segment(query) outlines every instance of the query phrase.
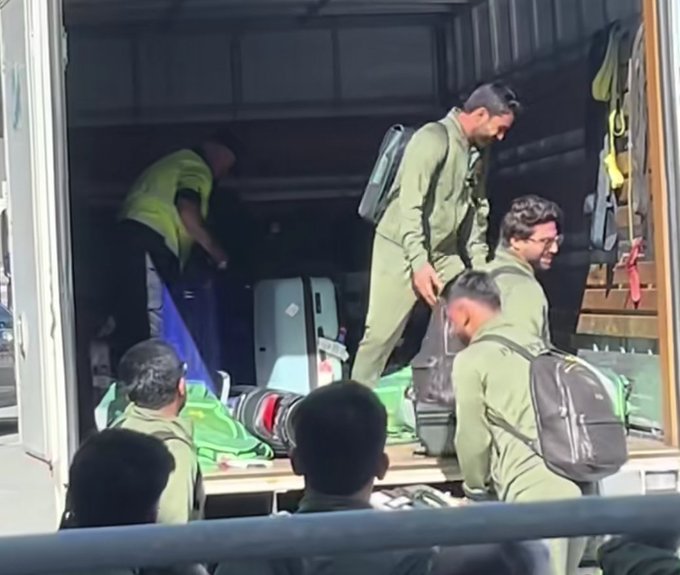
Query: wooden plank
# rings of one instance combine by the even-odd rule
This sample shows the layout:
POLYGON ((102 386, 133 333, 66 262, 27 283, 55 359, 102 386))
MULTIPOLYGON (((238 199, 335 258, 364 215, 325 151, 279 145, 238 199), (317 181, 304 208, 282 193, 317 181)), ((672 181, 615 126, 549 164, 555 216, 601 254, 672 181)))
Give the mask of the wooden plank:
POLYGON ((665 169, 665 148, 662 100, 661 65, 659 55, 659 25, 658 2, 654 0, 642 0, 642 18, 645 27, 644 48, 647 80, 648 132, 648 161, 650 169, 650 180, 651 218, 654 225, 653 236, 655 257, 657 266, 658 314, 659 351, 662 373, 662 388, 664 411, 664 429, 666 440, 676 448, 680 446, 680 433, 678 407, 677 374, 674 359, 675 355, 676 336, 671 319, 674 313, 673 304, 671 300, 670 252, 671 238, 668 215, 669 209, 668 203, 669 191, 666 184, 665 169))
MULTIPOLYGON (((304 489, 303 479, 292 472, 289 459, 275 459, 268 468, 240 469, 236 468, 213 471, 204 475, 205 492, 208 496, 244 493, 277 493, 304 489)), ((391 462, 389 471, 384 479, 377 482, 379 486, 392 487, 400 485, 419 484, 435 484, 460 481, 462 477, 456 458, 438 458, 416 455, 414 451, 418 444, 388 446, 386 450, 391 462)))
MULTIPOLYGON (((596 264, 591 266, 587 279, 587 287, 607 287, 607 270, 606 266, 596 264)), ((642 286, 656 285, 656 267, 654 262, 650 261, 639 261, 638 266, 642 286)), ((617 266, 614 272, 613 286, 628 286, 629 284, 627 271, 625 266, 617 266)))
POLYGON ((598 335, 627 338, 658 339, 658 322, 656 316, 615 315, 613 314, 593 314, 585 313, 580 315, 578 325, 576 330, 577 334, 598 335))
POLYGON ((640 301, 636 309, 631 300, 629 290, 625 289, 615 289, 608 291, 602 288, 596 288, 594 289, 585 289, 581 307, 582 311, 593 311, 597 312, 608 311, 618 312, 623 311, 631 313, 650 312, 657 312, 657 293, 656 289, 646 289, 642 290, 640 301))
MULTIPOLYGON (((629 206, 619 206, 616 211, 616 222, 617 228, 625 228, 627 231, 629 224, 629 206)), ((638 226, 641 224, 642 220, 641 216, 638 214, 633 214, 633 225, 638 226)))

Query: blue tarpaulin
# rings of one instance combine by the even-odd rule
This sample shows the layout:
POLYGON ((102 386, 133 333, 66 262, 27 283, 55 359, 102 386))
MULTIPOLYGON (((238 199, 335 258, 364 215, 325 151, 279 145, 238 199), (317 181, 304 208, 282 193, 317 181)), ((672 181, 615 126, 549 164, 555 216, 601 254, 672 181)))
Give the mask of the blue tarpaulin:
MULTIPOLYGON (((163 285, 162 290, 162 320, 161 337, 174 348, 182 360, 186 362, 188 367, 187 379, 205 382, 211 391, 219 396, 219 391, 215 387, 211 372, 195 341, 195 337, 182 316, 167 286, 163 285)), ((217 329, 210 329, 211 325, 215 325, 214 314, 208 313, 206 317, 199 317, 192 323, 198 326, 202 324, 205 343, 210 347, 217 345, 217 329)), ((196 297, 194 293, 184 292, 182 297, 196 297)), ((206 307, 211 307, 209 302, 206 307)))

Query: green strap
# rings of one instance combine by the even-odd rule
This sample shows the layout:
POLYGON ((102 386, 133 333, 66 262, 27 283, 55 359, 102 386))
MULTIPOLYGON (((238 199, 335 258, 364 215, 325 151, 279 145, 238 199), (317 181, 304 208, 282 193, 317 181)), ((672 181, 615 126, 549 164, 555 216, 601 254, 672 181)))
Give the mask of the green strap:
POLYGON ((507 347, 531 363, 537 356, 533 354, 525 348, 510 339, 500 335, 492 334, 487 334, 473 342, 476 343, 487 341, 494 342, 507 347))

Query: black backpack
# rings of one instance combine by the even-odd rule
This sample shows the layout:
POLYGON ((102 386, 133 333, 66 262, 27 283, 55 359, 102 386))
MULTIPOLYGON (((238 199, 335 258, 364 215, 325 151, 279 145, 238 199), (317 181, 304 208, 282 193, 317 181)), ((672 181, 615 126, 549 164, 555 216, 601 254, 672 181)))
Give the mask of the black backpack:
POLYGON ((292 392, 270 389, 257 388, 243 394, 239 397, 233 412, 234 418, 238 421, 252 434, 269 445, 277 456, 287 456, 294 443, 292 423, 294 414, 298 405, 304 396, 292 392))
MULTIPOLYGON (((446 304, 442 301, 438 301, 433 310, 420 350, 411 363, 413 371, 413 394, 418 402, 430 403, 453 408, 455 404, 454 391, 451 379, 452 368, 455 355, 464 348, 461 342, 450 334, 450 329, 446 311, 446 304)), ((493 279, 505 274, 522 275, 527 275, 515 266, 503 266, 489 272, 488 275, 493 279)))
POLYGON ((460 341, 451 335, 447 315, 447 304, 440 299, 432 310, 432 314, 420 350, 411 363, 413 375, 413 392, 414 398, 417 402, 430 403, 453 408, 455 404, 451 376, 453 363, 456 354, 464 348, 460 341))
POLYGON ((547 349, 536 356, 515 342, 502 336, 489 334, 480 338, 477 342, 486 341, 498 343, 524 358, 530 363, 530 390, 536 419, 538 440, 523 435, 499 417, 489 414, 489 420, 520 440, 544 460, 546 466, 558 475, 579 483, 596 482, 617 472, 628 459, 625 424, 615 413, 614 403, 611 396, 613 384, 583 360, 555 349, 547 349))

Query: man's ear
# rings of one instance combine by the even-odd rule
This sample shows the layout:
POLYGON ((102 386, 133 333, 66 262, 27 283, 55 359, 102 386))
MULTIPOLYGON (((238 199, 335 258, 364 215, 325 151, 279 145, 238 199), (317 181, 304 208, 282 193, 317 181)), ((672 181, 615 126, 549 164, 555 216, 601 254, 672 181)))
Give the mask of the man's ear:
POLYGON ((289 457, 292 469, 295 475, 299 476, 303 476, 305 472, 304 470, 304 466, 301 460, 300 460, 298 452, 296 448, 292 448, 289 453, 289 457))
POLYGON ((384 479, 389 468, 390 464, 389 456, 385 453, 383 453, 380 458, 378 463, 378 467, 376 473, 376 479, 380 480, 384 479))
POLYGON ((480 123, 485 123, 489 121, 491 117, 490 113, 489 112, 486 108, 482 107, 480 107, 474 111, 474 114, 480 123))
POLYGON ((186 379, 183 377, 179 380, 178 385, 178 394, 182 397, 186 396, 187 392, 187 386, 186 379))

